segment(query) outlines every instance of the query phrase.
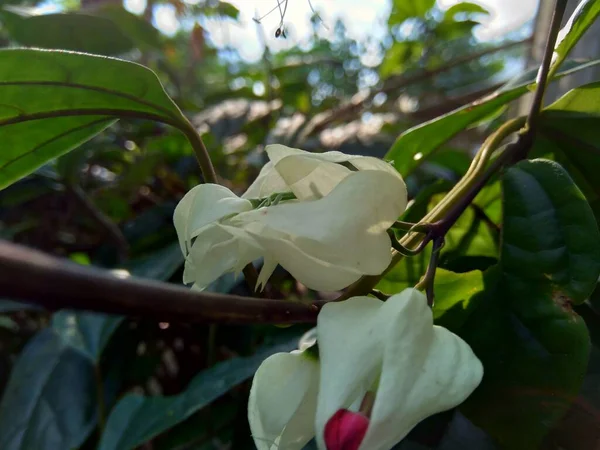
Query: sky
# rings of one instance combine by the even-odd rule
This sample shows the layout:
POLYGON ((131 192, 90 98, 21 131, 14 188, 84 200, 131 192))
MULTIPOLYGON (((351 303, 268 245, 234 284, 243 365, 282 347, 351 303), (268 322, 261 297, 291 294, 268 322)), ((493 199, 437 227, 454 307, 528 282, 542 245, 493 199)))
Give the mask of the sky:
MULTIPOLYGON (((276 10, 261 20, 270 50, 275 51, 291 47, 308 41, 311 31, 309 19, 312 15, 311 6, 318 11, 323 20, 318 33, 325 38, 332 35, 334 22, 339 16, 343 19, 347 27, 348 36, 361 41, 369 35, 376 38, 382 36, 385 30, 382 24, 390 9, 389 0, 309 0, 288 0, 285 18, 286 39, 273 39, 280 22, 280 12, 276 10)), ((240 23, 217 21, 208 21, 202 24, 213 43, 219 46, 230 45, 237 49, 241 57, 249 61, 254 61, 262 57, 263 47, 258 37, 257 26, 253 19, 264 15, 277 6, 277 0, 227 0, 240 10, 240 23)), ((519 28, 535 16, 538 0, 470 0, 483 6, 492 13, 476 31, 476 37, 483 41, 494 40, 509 32, 519 28)), ((160 6, 155 17, 155 25, 168 35, 177 31, 178 24, 171 6, 160 6)), ((142 10, 146 0, 125 0, 126 7, 134 12, 142 10)), ((445 9, 460 1, 457 0, 437 0, 439 7, 445 9)), ((183 0, 192 3, 199 0, 183 0)))

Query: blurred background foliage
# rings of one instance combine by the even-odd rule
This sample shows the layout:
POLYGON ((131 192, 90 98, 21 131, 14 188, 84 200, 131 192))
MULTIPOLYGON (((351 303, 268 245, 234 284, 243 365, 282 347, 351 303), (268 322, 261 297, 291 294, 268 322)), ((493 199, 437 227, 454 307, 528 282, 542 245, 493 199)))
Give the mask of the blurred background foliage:
MULTIPOLYGON (((207 19, 225 24, 240 21, 237 7, 221 1, 148 0, 142 14, 132 14, 117 0, 61 0, 57 12, 39 15, 39 1, 4 0, 0 2, 0 43, 4 48, 21 46, 73 50, 123 58, 149 66, 158 76, 166 90, 202 134, 222 182, 238 194, 244 191, 266 160, 264 146, 274 142, 313 151, 337 150, 348 153, 383 157, 401 132, 495 91, 521 66, 531 40, 523 29, 489 44, 475 38, 474 29, 489 12, 474 3, 461 3, 443 11, 434 0, 391 0, 388 17, 372 26, 384 28, 383 39, 368 36, 363 42, 349 38, 343 18, 325 23, 318 14, 328 3, 313 1, 312 34, 308 42, 273 53, 267 44, 284 36, 287 26, 299 18, 285 16, 279 37, 260 23, 245 23, 254 29, 264 52, 258 61, 248 62, 231 46, 216 46, 203 25, 207 19), (155 10, 165 3, 174 7, 180 27, 172 36, 161 33, 154 25, 155 10), (332 30, 330 40, 317 31, 325 26, 332 30), (376 64, 364 56, 376 52, 376 64)), ((0 392, 6 390, 0 410, 0 448, 200 449, 253 448, 246 420, 246 402, 251 376, 264 357, 277 349, 291 350, 306 327, 234 326, 203 326, 63 311, 53 314, 2 298, 0 302, 0 392), (53 414, 42 407, 48 396, 56 396, 64 421, 43 429, 45 419, 53 414), (7 385, 12 370, 14 379, 28 380, 32 387, 7 385), (27 404, 29 411, 16 413, 10 409, 16 400, 27 404)), ((0 237, 84 264, 126 270, 133 275, 181 283, 183 262, 171 221, 176 202, 202 178, 190 146, 183 135, 163 124, 123 119, 88 142, 0 192, 0 237)), ((434 152, 414 155, 413 169, 406 179, 414 206, 406 220, 418 220, 466 171, 474 150, 507 112, 501 106, 434 152)), ((501 209, 499 184, 486 188, 452 231, 441 259, 441 267, 459 272, 490 267, 497 260, 501 209)), ((493 448, 490 439, 461 416, 441 415, 414 431, 401 448, 493 448)), ((404 260, 380 288, 393 292, 418 280, 425 269, 428 254, 404 260)), ((326 294, 308 291, 279 269, 267 291, 272 298, 326 298, 326 294)), ((227 275, 209 287, 214 291, 250 294, 243 281, 227 275)), ((257 2, 266 11, 277 2, 257 2)))

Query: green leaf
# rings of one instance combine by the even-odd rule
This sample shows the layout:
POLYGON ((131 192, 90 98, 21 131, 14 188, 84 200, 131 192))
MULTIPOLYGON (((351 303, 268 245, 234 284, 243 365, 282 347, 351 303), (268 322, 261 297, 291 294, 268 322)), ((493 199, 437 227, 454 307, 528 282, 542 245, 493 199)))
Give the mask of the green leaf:
POLYGON ((582 302, 591 294, 600 273, 600 234, 592 212, 583 195, 562 167, 550 160, 523 161, 507 171, 503 181, 503 205, 504 211, 501 262, 485 273, 486 287, 483 300, 459 333, 471 346, 483 363, 485 372, 482 384, 461 407, 471 421, 494 437, 502 447, 516 450, 538 448, 545 435, 567 410, 579 391, 587 365, 590 346, 588 332, 584 322, 570 306, 582 302))
POLYGON ((127 52, 132 49, 134 45, 131 39, 127 37, 115 23, 107 18, 77 13, 65 13, 41 15, 36 15, 28 17, 22 17, 9 11, 1 11, 0 16, 5 19, 9 15, 13 16, 4 22, 11 38, 24 46, 52 49, 71 50, 106 55, 114 55, 127 52))
POLYGON ((95 135, 111 124, 119 117, 133 117, 161 121, 180 128, 188 127, 185 117, 165 92, 155 74, 144 66, 120 60, 77 53, 21 49, 0 51, 0 141, 3 147, 0 157, 0 190, 48 161, 69 151, 95 135))
POLYGON ((168 281, 179 268, 183 265, 184 259, 181 249, 178 242, 176 242, 150 254, 136 259, 127 264, 124 268, 129 271, 131 275, 145 278, 149 278, 162 281, 168 281))
POLYGON ((594 216, 584 196, 564 169, 553 161, 536 160, 519 164, 507 172, 504 181, 504 208, 502 262, 505 275, 509 282, 510 290, 519 295, 530 295, 534 293, 554 297, 556 301, 578 304, 586 300, 595 288, 600 272, 600 236, 594 216))
POLYGON ((600 12, 600 2, 593 0, 582 0, 573 13, 566 24, 561 30, 558 36, 554 51, 552 64, 550 70, 550 74, 553 74, 567 57, 569 53, 586 31, 596 19, 600 12))
MULTIPOLYGON (((522 75, 513 80, 495 92, 485 97, 430 121, 412 128, 401 134, 384 157, 394 162, 396 167, 405 177, 410 174, 444 143, 456 135, 461 131, 485 117, 492 114, 498 109, 528 92, 528 87, 535 82, 537 71, 533 70, 522 75)), ((600 59, 596 61, 581 63, 569 62, 557 76, 563 76, 591 66, 600 63, 600 59)))
POLYGON ((393 44, 386 52, 382 63, 379 69, 381 77, 386 78, 391 75, 400 74, 404 72, 421 58, 424 44, 418 40, 413 41, 407 40, 408 41, 394 42, 393 44))
POLYGON ((54 314, 52 318, 52 325, 57 335, 61 337, 65 343, 88 357, 92 362, 96 363, 99 359, 110 338, 124 318, 120 316, 116 316, 103 314, 82 312, 75 312, 63 310, 54 314))
POLYGON ((14 366, 0 406, 0 447, 4 450, 41 450, 74 449, 81 445, 96 425, 96 390, 93 365, 87 357, 69 345, 50 328, 36 334, 27 345, 14 366))
MULTIPOLYGON (((440 262, 443 267, 454 270, 467 271, 480 268, 482 264, 484 269, 496 262, 498 251, 498 231, 493 224, 488 224, 483 220, 482 215, 486 215, 486 220, 493 221, 487 216, 488 208, 492 207, 491 213, 495 213, 495 191, 486 190, 475 201, 474 206, 468 209, 462 214, 446 236, 446 242, 441 254, 440 262)), ((424 274, 428 266, 431 252, 429 246, 418 255, 405 257, 380 280, 376 288, 387 294, 394 294, 408 287, 414 286, 424 274)), ((429 186, 416 196, 411 206, 401 218, 403 221, 417 222, 443 198, 442 192, 446 192, 450 189, 451 183, 442 181, 429 186)))
POLYGON ((532 155, 540 157, 550 157, 563 165, 569 172, 588 199, 598 219, 600 219, 600 180, 597 175, 600 169, 600 83, 592 83, 570 91, 542 112, 539 123, 539 134, 536 139, 532 155))
POLYGON ((409 1, 403 0, 393 0, 392 5, 392 10, 388 22, 389 25, 396 25, 400 24, 406 20, 414 18, 423 19, 428 11, 432 9, 435 3, 435 0, 413 0, 409 1))
POLYGON ((456 20, 456 15, 461 14, 471 15, 472 14, 480 14, 489 15, 489 11, 480 5, 474 3, 466 2, 462 2, 454 5, 449 8, 445 11, 443 21, 452 21, 456 20))
POLYGON ((168 397, 147 397, 136 394, 130 394, 124 397, 113 409, 108 419, 105 430, 100 442, 99 450, 127 450, 135 448, 186 419, 239 384, 252 376, 262 361, 273 353, 289 351, 297 347, 297 338, 284 343, 260 349, 257 353, 249 357, 241 358, 233 358, 218 364, 198 374, 190 383, 186 390, 180 394, 168 397))
POLYGON ((138 49, 161 49, 162 45, 160 37, 160 32, 148 22, 141 17, 134 14, 128 11, 119 5, 108 4, 94 13, 97 15, 106 18, 113 22, 135 45, 138 49))
POLYGON ((439 268, 436 271, 434 286, 435 296, 435 301, 433 309, 433 314, 435 323, 448 329, 454 332, 460 329, 467 320, 470 315, 477 307, 480 301, 483 297, 477 294, 481 293, 484 289, 484 281, 483 272, 477 270, 465 273, 456 273, 439 268))

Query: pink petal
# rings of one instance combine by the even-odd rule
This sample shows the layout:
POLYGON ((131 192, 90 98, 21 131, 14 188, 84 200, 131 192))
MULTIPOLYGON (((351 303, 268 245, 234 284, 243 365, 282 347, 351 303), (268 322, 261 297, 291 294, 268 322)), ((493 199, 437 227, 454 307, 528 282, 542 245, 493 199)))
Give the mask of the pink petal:
POLYGON ((340 409, 332 416, 326 424, 324 430, 324 438, 327 450, 358 450, 360 445, 363 440, 368 428, 369 423, 369 419, 362 414, 340 409))

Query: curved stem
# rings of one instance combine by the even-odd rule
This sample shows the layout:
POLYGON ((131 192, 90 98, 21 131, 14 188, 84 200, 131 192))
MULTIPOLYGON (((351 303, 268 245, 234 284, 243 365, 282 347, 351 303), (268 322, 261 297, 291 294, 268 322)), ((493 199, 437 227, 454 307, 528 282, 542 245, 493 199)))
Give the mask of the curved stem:
MULTIPOLYGON (((467 173, 454 187, 419 223, 427 223, 438 229, 432 233, 428 233, 425 237, 415 232, 410 232, 400 239, 399 244, 410 251, 414 251, 416 246, 422 247, 439 235, 443 235, 450 221, 439 224, 447 213, 454 208, 457 208, 452 215, 452 222, 459 217, 454 217, 460 208, 466 208, 491 177, 514 151, 507 148, 501 155, 508 154, 503 158, 498 158, 499 162, 482 174, 481 173, 493 153, 509 135, 520 129, 525 123, 525 117, 519 117, 508 122, 501 127, 488 137, 482 146, 467 173), (467 198, 469 203, 464 204, 467 198)), ((367 295, 387 273, 401 261, 404 255, 397 251, 393 251, 392 261, 388 267, 382 274, 374 276, 364 276, 348 288, 336 301, 341 301, 353 296, 362 295, 367 295)), ((519 140, 517 148, 528 144, 524 141, 519 140)))
POLYGON ((218 182, 217 175, 206 147, 201 137, 190 121, 186 119, 186 128, 182 130, 190 142, 194 151, 196 158, 198 162, 204 178, 204 182, 217 184, 218 182))

